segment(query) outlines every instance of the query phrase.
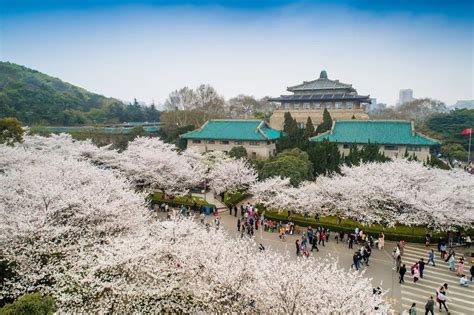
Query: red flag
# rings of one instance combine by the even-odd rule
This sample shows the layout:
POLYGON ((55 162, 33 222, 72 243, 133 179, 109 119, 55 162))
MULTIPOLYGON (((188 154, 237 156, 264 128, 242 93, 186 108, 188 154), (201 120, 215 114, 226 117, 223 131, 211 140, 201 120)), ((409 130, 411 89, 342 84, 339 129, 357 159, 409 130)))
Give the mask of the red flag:
POLYGON ((467 128, 469 129, 462 130, 461 135, 468 135, 472 133, 472 128, 467 128))

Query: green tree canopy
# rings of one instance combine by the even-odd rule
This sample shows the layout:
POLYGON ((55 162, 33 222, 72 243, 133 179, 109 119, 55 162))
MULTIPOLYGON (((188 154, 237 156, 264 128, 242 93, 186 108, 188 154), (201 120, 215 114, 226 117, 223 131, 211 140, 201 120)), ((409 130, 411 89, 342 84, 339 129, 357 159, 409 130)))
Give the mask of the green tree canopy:
POLYGON ((307 153, 312 164, 313 176, 326 175, 340 172, 341 156, 337 146, 338 145, 325 140, 322 142, 317 142, 319 143, 311 142, 307 149, 307 153))
POLYGON ((263 179, 278 176, 290 178, 290 181, 292 185, 296 186, 303 181, 311 178, 312 167, 306 152, 296 148, 297 149, 286 150, 280 153, 273 159, 266 162, 260 172, 260 178, 263 179))
POLYGON ((17 300, 10 304, 7 304, 0 309, 0 315, 21 315, 25 314, 32 315, 48 315, 53 314, 56 310, 55 302, 53 298, 49 296, 44 296, 40 292, 34 293, 24 295, 18 298, 17 300))
POLYGON ((246 158, 247 156, 247 150, 242 146, 235 146, 237 147, 233 147, 229 152, 229 156, 233 157, 234 158, 246 158))
POLYGON ((135 121, 158 121, 160 113, 154 106, 147 107, 136 102, 128 105, 116 99, 96 94, 58 79, 28 68, 8 62, 0 62, 0 117, 15 117, 27 125, 39 124, 52 125, 71 125, 126 122, 135 121))
POLYGON ((23 142, 23 137, 24 131, 20 122, 16 118, 8 117, 6 118, 0 118, 0 144, 6 144, 12 147, 15 143, 19 143, 23 142))
POLYGON ((441 154, 451 160, 455 159, 463 161, 467 161, 468 157, 468 152, 461 144, 457 143, 449 143, 441 146, 441 154))
POLYGON ((467 151, 468 147, 469 136, 460 134, 462 130, 474 127, 474 109, 458 109, 445 113, 435 114, 429 117, 426 122, 426 126, 431 133, 435 136, 442 139, 443 144, 454 143, 461 144, 467 151))

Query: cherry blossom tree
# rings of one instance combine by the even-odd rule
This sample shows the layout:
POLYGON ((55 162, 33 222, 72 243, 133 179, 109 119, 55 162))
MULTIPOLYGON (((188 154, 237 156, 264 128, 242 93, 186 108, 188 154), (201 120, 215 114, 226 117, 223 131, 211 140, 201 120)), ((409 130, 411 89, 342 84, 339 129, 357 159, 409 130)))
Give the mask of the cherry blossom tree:
POLYGON ((105 249, 92 249, 97 254, 87 261, 81 259, 64 279, 62 290, 71 293, 62 297, 62 307, 67 311, 132 313, 181 312, 189 313, 204 312, 244 312, 293 314, 317 311, 322 314, 338 312, 373 313, 376 306, 383 314, 390 308, 381 295, 373 295, 371 281, 355 271, 347 272, 337 267, 336 260, 290 259, 289 254, 281 255, 270 250, 259 252, 252 241, 231 238, 222 230, 208 229, 190 219, 175 217, 168 221, 159 221, 148 224, 149 231, 118 239, 105 249), (314 292, 318 293, 318 298, 314 298, 314 292))
POLYGON ((133 191, 128 181, 122 178, 117 178, 112 172, 94 167, 91 163, 79 160, 62 147, 58 147, 56 154, 48 149, 38 150, 36 146, 10 148, 0 145, 0 186, 2 190, 0 197, 0 256, 11 264, 15 275, 13 279, 7 279, 1 289, 0 295, 14 297, 31 290, 49 291, 54 287, 62 273, 73 265, 85 248, 107 244, 113 238, 143 227, 148 219, 143 196, 133 191))
MULTIPOLYGON (((117 169, 94 163, 82 152, 87 151, 96 156, 101 153, 92 148, 73 149, 69 139, 63 137, 41 147, 41 138, 26 140, 26 145, 13 148, 0 145, 0 251, 0 256, 10 262, 15 276, 5 282, 1 289, 1 296, 15 297, 31 290, 39 290, 54 295, 57 299, 60 312, 136 313, 177 312, 224 312, 301 313, 313 309, 323 314, 349 310, 360 313, 372 313, 375 307, 387 312, 389 305, 379 296, 373 296, 370 280, 354 272, 346 272, 338 268, 335 261, 294 260, 271 251, 259 252, 253 242, 229 237, 223 230, 207 229, 190 218, 174 217, 170 220, 159 221, 150 217, 144 203, 145 196, 133 190, 118 160, 113 156, 111 163, 117 163, 117 169), (314 299, 314 292, 318 292, 318 299, 314 299)), ((145 141, 145 160, 154 161, 149 155, 156 152, 156 148, 163 148, 163 144, 145 141)), ((139 158, 129 158, 128 163, 139 158)))
POLYGON ((182 154, 174 145, 165 143, 158 138, 137 137, 134 141, 130 142, 127 149, 120 153, 116 152, 112 153, 97 155, 94 158, 111 168, 116 169, 123 173, 129 180, 151 192, 158 190, 162 190, 168 194, 184 195, 188 193, 190 188, 197 186, 204 180, 205 170, 193 154, 182 154))
POLYGON ((256 182, 257 178, 256 172, 249 162, 243 159, 235 159, 229 158, 220 160, 212 167, 207 176, 210 182, 210 188, 218 194, 225 192, 234 192, 240 189, 244 189, 256 182))
POLYGON ((270 208, 279 209, 287 209, 300 212, 314 212, 342 217, 350 217, 364 223, 382 223, 390 226, 398 223, 408 225, 426 225, 430 227, 444 229, 457 226, 472 227, 474 220, 474 207, 472 201, 472 191, 474 191, 474 178, 469 174, 461 170, 448 171, 425 167, 420 163, 403 159, 397 159, 391 162, 383 163, 369 163, 354 167, 343 166, 340 175, 336 174, 329 177, 318 177, 315 182, 304 182, 297 189, 292 188, 281 179, 271 179, 257 183, 251 188, 255 200, 270 208), (278 192, 273 191, 273 185, 278 192))

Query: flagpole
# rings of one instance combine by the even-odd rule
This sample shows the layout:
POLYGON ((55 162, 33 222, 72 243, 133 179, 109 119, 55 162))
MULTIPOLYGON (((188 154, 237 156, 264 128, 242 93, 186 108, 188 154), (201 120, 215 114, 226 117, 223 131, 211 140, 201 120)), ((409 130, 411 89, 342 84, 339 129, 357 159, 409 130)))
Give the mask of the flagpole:
POLYGON ((470 135, 469 139, 468 152, 468 168, 471 164, 470 156, 471 152, 471 145, 472 131, 472 127, 471 130, 469 134, 470 135))

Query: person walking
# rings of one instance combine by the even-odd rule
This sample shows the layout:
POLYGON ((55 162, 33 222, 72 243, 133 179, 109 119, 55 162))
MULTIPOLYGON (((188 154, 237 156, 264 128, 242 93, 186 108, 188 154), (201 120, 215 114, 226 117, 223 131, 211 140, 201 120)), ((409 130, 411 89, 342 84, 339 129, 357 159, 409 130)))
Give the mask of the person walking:
POLYGON ((446 254, 446 252, 447 248, 445 243, 443 241, 440 245, 441 260, 442 258, 444 261, 446 254))
POLYGON ((296 255, 299 256, 300 256, 300 244, 298 238, 295 243, 296 247, 296 255))
POLYGON ((412 305, 410 309, 409 310, 409 315, 416 315, 416 303, 412 303, 412 305))
POLYGON ((237 227, 239 233, 240 231, 241 225, 241 221, 239 217, 237 221, 237 227))
POLYGON ((404 280, 404 276, 406 272, 407 271, 406 266, 404 263, 400 268, 399 271, 399 282, 400 284, 405 282, 404 280))
POLYGON ((425 263, 423 258, 422 257, 418 263, 419 269, 420 278, 423 278, 423 272, 425 267, 425 263))
POLYGON ((430 295, 430 299, 428 299, 426 304, 425 305, 425 315, 428 315, 428 313, 431 313, 431 315, 434 315, 434 308, 435 302, 432 295, 431 297, 430 295))
POLYGON ((415 285, 418 280, 419 280, 420 276, 419 266, 416 264, 412 271, 413 273, 413 282, 415 285))
POLYGON ((317 244, 318 240, 317 237, 313 237, 312 240, 311 244, 312 244, 311 252, 314 250, 312 249, 316 249, 317 252, 319 252, 319 247, 318 249, 317 244))
POLYGON ((402 262, 401 255, 398 255, 396 258, 396 267, 395 267, 398 273, 399 269, 400 270, 402 262))
POLYGON ((360 258, 361 260, 360 252, 358 251, 356 251, 353 256, 353 264, 352 263, 351 267, 354 266, 356 269, 358 271, 360 267, 360 258))
POLYGON ((237 217, 237 213, 238 211, 237 206, 234 206, 234 217, 237 217))
POLYGON ((470 273, 470 281, 472 282, 474 278, 474 263, 472 266, 471 264, 470 273))
POLYGON ((451 271, 455 271, 456 267, 455 269, 455 258, 453 253, 452 255, 450 255, 448 259, 449 269, 451 271))
POLYGON ((437 300, 439 303, 439 310, 441 313, 442 309, 442 307, 443 305, 447 313, 449 314, 449 311, 446 305, 447 298, 446 294, 446 290, 444 286, 442 286, 436 291, 437 295, 437 300))
POLYGON ((381 250, 384 248, 384 234, 382 231, 379 235, 378 242, 378 249, 381 250))
POLYGON ((371 254, 371 250, 370 246, 366 245, 365 247, 364 256, 364 260, 366 264, 366 266, 369 266, 369 259, 371 254))
POLYGON ((348 239, 349 237, 349 242, 348 247, 349 249, 353 249, 354 237, 354 235, 353 234, 349 234, 348 239))
POLYGON ((464 275, 464 261, 462 257, 461 257, 458 263, 457 271, 457 275, 461 277, 464 275))
POLYGON ((429 253, 428 254, 428 259, 427 263, 428 265, 431 261, 433 265, 433 267, 435 267, 435 263, 434 258, 435 258, 435 254, 433 249, 430 249, 429 253))

